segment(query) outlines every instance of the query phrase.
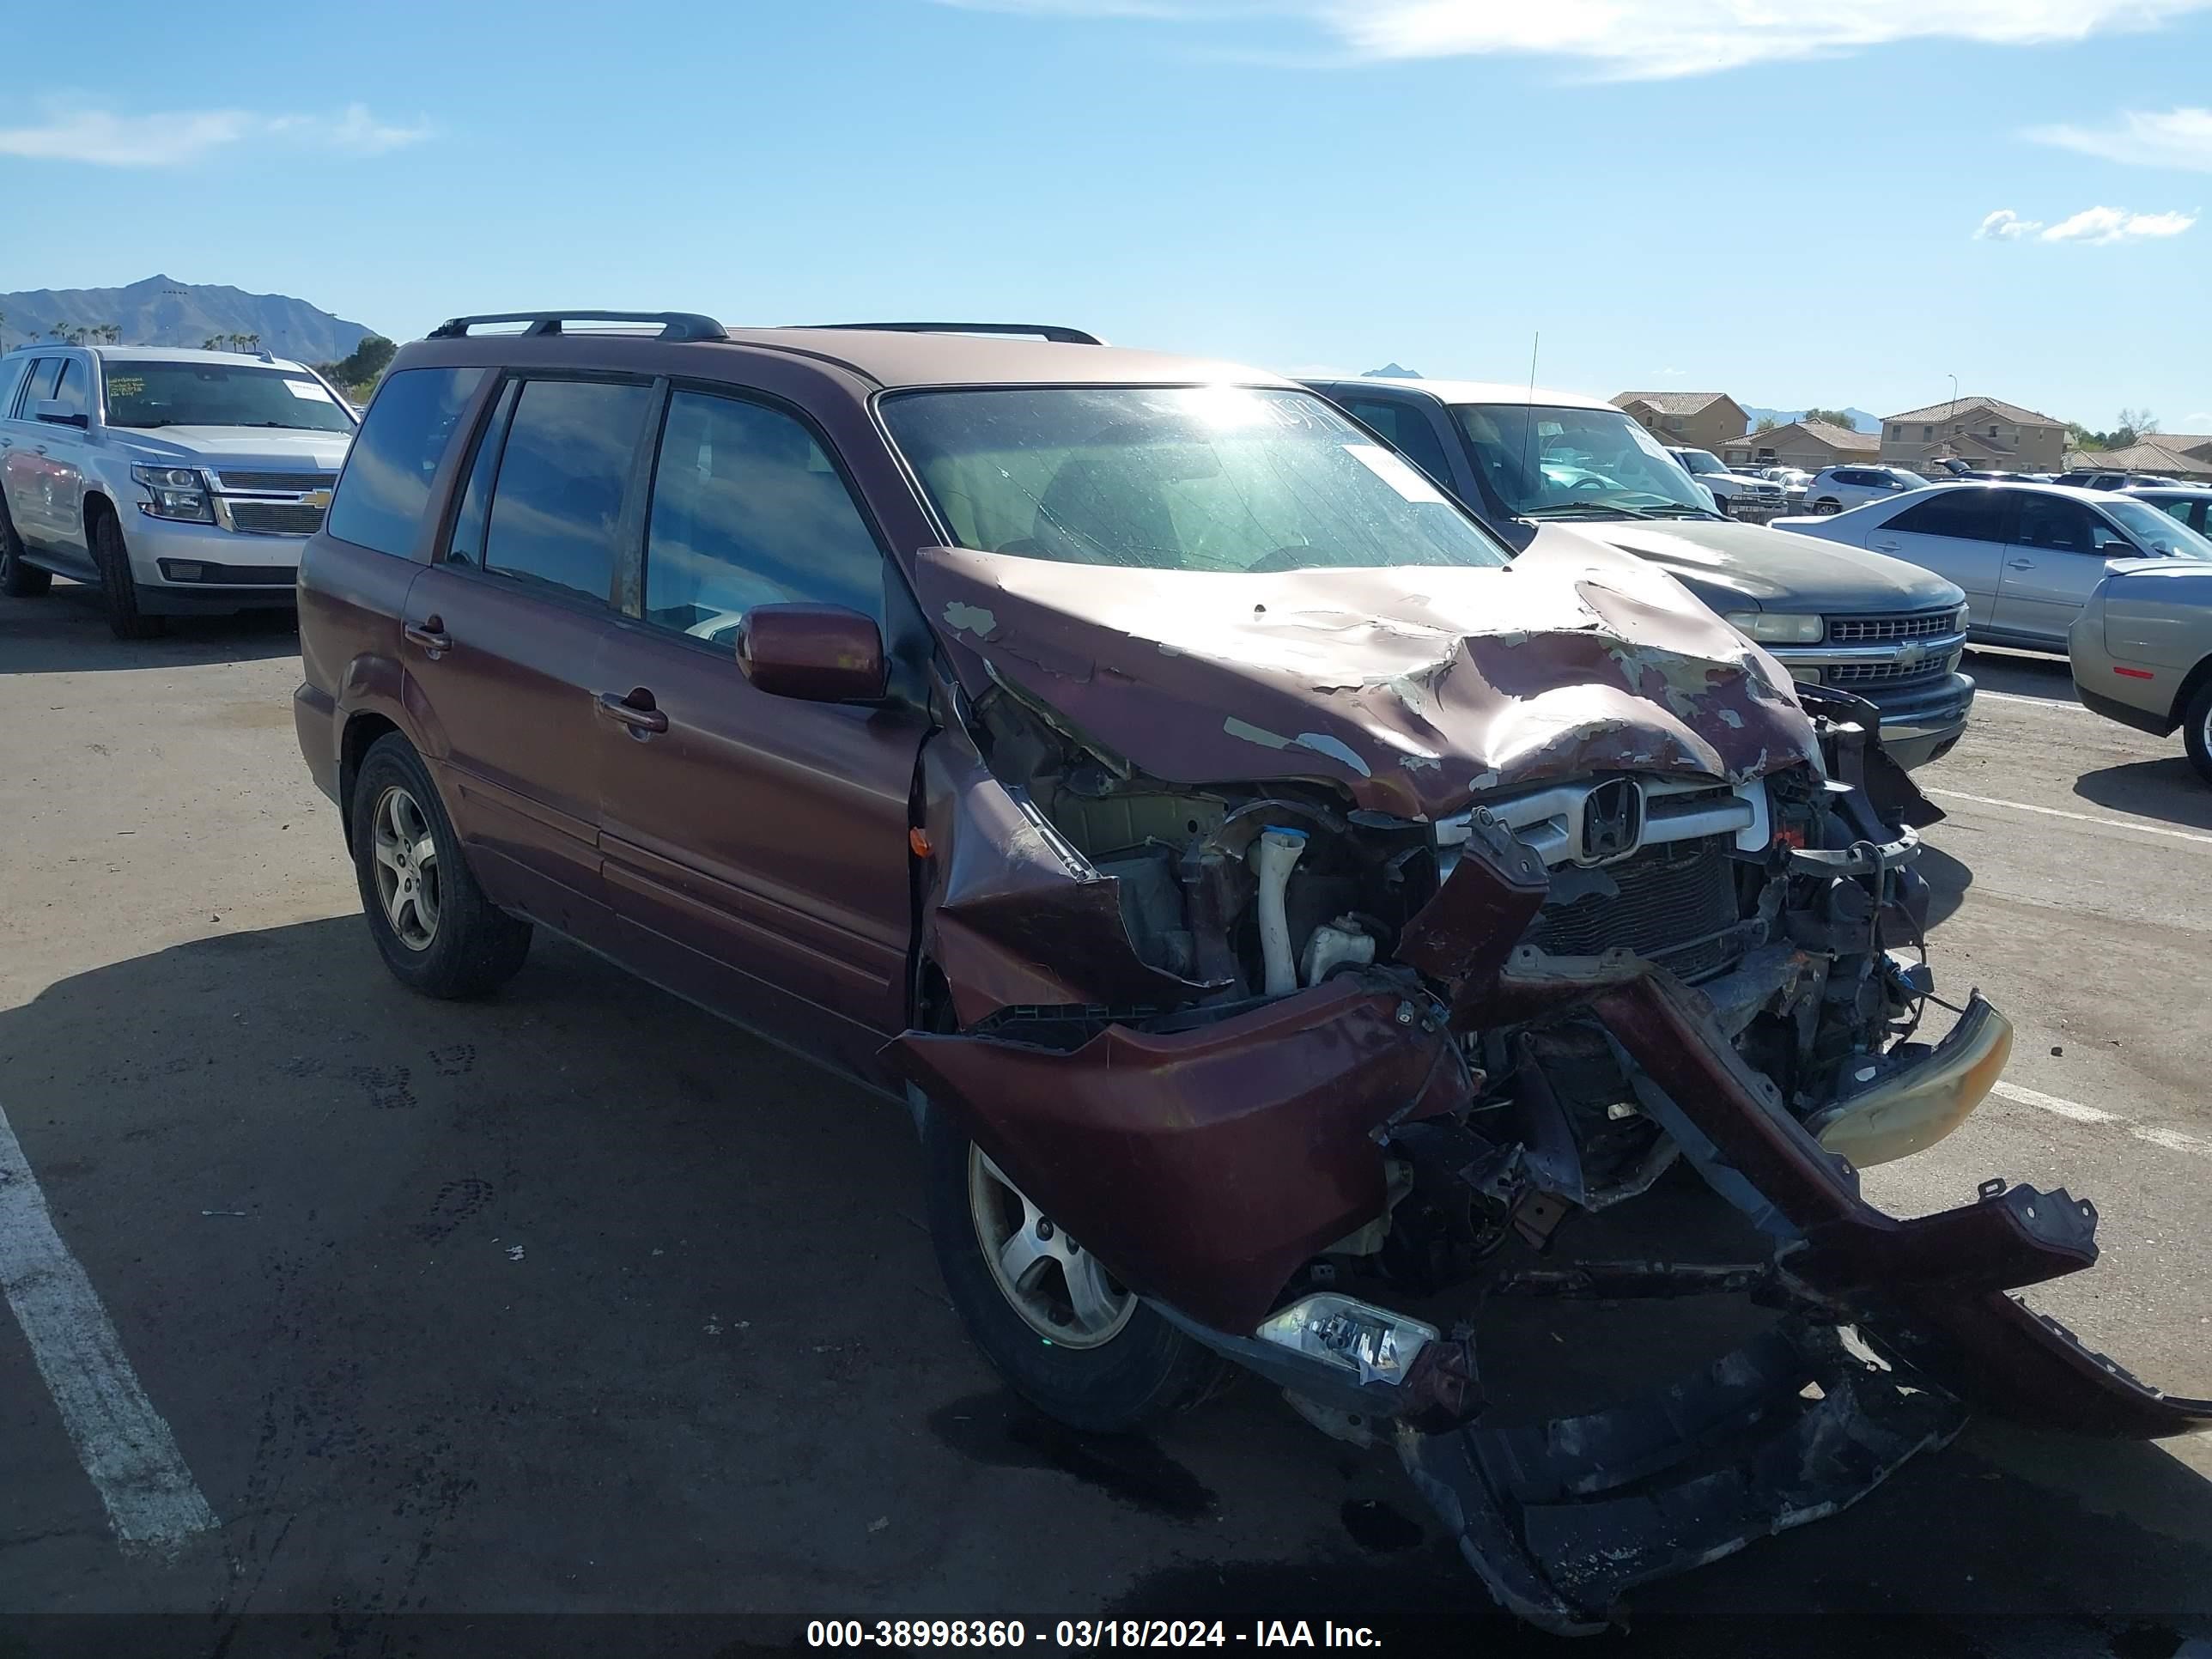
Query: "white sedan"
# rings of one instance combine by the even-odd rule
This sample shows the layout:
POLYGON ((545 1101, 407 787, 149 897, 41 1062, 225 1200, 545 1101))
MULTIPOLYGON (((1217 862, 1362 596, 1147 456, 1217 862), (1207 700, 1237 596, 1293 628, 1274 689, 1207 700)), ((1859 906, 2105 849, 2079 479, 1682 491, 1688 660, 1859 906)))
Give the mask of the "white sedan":
POLYGON ((2068 630, 2113 559, 2149 556, 2212 560, 2212 541, 2145 502, 2106 493, 2032 483, 1960 483, 1924 487, 1836 514, 1776 519, 1770 527, 1887 555, 1929 569, 1957 583, 1968 595, 1968 637, 1980 642, 2064 651, 2068 630))

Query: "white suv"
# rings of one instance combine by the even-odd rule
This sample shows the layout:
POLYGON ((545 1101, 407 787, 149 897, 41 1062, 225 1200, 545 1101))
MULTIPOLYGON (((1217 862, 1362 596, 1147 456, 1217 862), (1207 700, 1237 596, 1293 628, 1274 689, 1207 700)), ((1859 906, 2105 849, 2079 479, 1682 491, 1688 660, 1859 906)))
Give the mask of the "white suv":
POLYGON ((1815 514, 1831 514, 1912 490, 1927 489, 1934 481, 1901 467, 1881 465, 1844 465, 1821 469, 1806 488, 1803 501, 1807 510, 1815 514))
POLYGON ((167 616, 292 605, 301 550, 319 524, 357 424, 349 404, 311 368, 261 355, 144 347, 25 346, 0 357, 0 591, 18 598, 45 593, 56 573, 100 586, 115 635, 131 639, 159 632, 167 616))

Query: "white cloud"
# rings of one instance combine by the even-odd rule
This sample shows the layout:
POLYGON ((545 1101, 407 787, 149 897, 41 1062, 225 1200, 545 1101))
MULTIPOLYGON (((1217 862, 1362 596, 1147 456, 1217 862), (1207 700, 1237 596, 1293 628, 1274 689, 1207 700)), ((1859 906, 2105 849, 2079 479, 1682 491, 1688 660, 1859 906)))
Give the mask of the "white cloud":
POLYGON ((2018 240, 2032 234, 2044 228, 2041 222, 2027 220, 2010 210, 1997 210, 1986 216, 1975 234, 1978 239, 2018 240))
POLYGON ((378 121, 365 106, 356 104, 335 115, 261 115, 236 109, 126 115, 76 106, 51 106, 37 125, 0 127, 0 155, 117 167, 165 167, 187 165, 252 140, 283 137, 286 142, 358 155, 380 155, 431 136, 430 125, 395 125, 378 121))
POLYGON ((1605 79, 1656 79, 1695 75, 1757 63, 1834 55, 1904 40, 1940 38, 2005 46, 2076 41, 2101 32, 2149 28, 2212 6, 2212 0, 1826 0, 1820 7, 1777 4, 1773 0, 1554 0, 1535 6, 1521 0, 1273 0, 1265 3, 1206 3, 1206 0, 939 0, 969 8, 1039 15, 1145 17, 1192 22, 1291 20, 1315 24, 1360 59, 1377 60, 1500 54, 1565 57, 1586 61, 1605 79))
POLYGON ((2171 238, 2186 231, 2197 222, 2197 214, 2172 211, 2154 214, 2137 214, 2124 210, 2100 206, 2085 210, 2041 231, 2040 240, 2051 242, 2080 241, 2099 246, 2129 240, 2171 238))
POLYGON ((2124 112, 2106 125, 2087 127, 2061 124, 2030 129, 2022 135, 2032 141, 2075 150, 2117 162, 2212 173, 2212 109, 2179 107, 2166 112, 2124 112))

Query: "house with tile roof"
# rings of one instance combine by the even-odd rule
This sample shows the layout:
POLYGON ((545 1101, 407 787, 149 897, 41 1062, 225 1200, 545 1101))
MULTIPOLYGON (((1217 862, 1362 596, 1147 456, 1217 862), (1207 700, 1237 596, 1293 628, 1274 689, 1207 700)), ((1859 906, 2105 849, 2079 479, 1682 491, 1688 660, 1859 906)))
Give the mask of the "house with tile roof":
POLYGON ((2065 457, 2065 469, 2129 472, 2167 477, 2186 483, 2212 483, 2212 436, 2154 434, 2132 445, 2112 449, 2069 452, 2065 457))
POLYGON ((1917 470, 1936 460, 1961 459, 1975 468, 2011 471, 2057 471, 2065 465, 2066 423, 2045 414, 1990 397, 1975 394, 1883 417, 1879 460, 1917 470))
POLYGON ((1723 392, 1629 392, 1616 395, 1610 402, 1631 415, 1668 447, 1703 448, 1717 453, 1722 445, 1745 434, 1751 423, 1745 410, 1735 399, 1723 392))
POLYGON ((1812 473, 1832 465, 1871 465, 1876 461, 1881 441, 1880 435, 1818 421, 1801 421, 1782 424, 1729 441, 1717 452, 1726 465, 1755 471, 1769 466, 1790 466, 1812 473))

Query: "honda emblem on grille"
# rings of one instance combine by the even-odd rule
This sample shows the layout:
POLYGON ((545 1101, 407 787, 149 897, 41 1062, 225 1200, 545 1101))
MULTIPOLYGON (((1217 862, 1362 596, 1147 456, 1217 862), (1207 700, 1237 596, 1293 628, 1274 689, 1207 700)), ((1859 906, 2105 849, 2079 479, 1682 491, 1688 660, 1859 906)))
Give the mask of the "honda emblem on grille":
POLYGON ((1583 803, 1581 861, 1593 864, 1633 850, 1640 842, 1644 821, 1644 798, 1640 785, 1633 779, 1621 778, 1601 782, 1591 790, 1583 803))

